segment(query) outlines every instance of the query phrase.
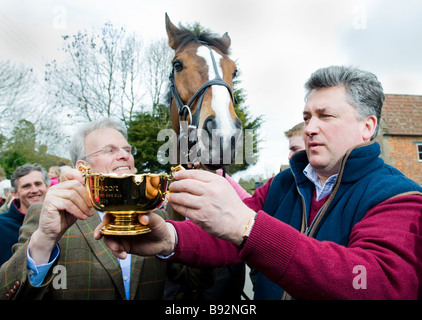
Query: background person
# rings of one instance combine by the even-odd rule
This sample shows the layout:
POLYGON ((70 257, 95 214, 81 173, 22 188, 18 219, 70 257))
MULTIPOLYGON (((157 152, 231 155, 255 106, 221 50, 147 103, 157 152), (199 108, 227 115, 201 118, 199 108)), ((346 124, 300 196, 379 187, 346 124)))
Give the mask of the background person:
POLYGON ((60 167, 58 166, 53 166, 49 168, 48 175, 50 179, 50 186, 52 186, 58 183, 59 183, 60 171, 60 167))
POLYGON ((4 193, 5 200, 4 204, 0 207, 0 214, 5 212, 8 211, 14 199, 13 192, 12 194, 13 188, 9 187, 3 189, 4 193))
POLYGON ((19 230, 22 225, 25 215, 32 204, 39 203, 43 201, 48 189, 49 181, 46 171, 39 164, 26 164, 16 168, 11 177, 11 184, 13 188, 13 192, 12 192, 14 199, 10 205, 9 210, 0 215, 0 266, 12 256, 12 246, 18 242, 19 230))
POLYGON ((10 188, 11 186, 10 180, 6 178, 6 174, 3 168, 0 165, 0 207, 4 205, 6 202, 6 198, 4 189, 6 188, 10 188))
POLYGON ((290 160, 295 153, 301 151, 305 150, 305 145, 303 137, 303 133, 304 123, 302 122, 295 125, 295 126, 288 130, 284 132, 285 137, 288 138, 289 144, 289 152, 288 159, 290 160))

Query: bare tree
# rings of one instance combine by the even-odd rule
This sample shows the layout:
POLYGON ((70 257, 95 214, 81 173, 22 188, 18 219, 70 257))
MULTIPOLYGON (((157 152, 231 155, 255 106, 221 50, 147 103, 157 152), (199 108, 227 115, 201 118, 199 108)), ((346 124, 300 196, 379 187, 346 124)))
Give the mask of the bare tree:
POLYGON ((125 99, 127 106, 121 116, 125 123, 130 123, 137 107, 141 106, 144 95, 141 91, 141 87, 144 82, 141 71, 144 65, 141 55, 143 43, 136 34, 130 34, 125 40, 121 58, 122 82, 121 103, 123 106, 125 99))
POLYGON ((144 73, 145 85, 151 99, 153 115, 155 113, 158 105, 163 103, 161 97, 167 90, 168 79, 171 69, 171 61, 173 54, 173 50, 168 45, 166 39, 161 39, 151 42, 145 50, 145 59, 147 62, 145 66, 144 73))
POLYGON ((143 94, 141 88, 141 76, 140 72, 141 64, 139 54, 143 45, 138 35, 134 34, 127 36, 125 28, 115 28, 111 23, 107 23, 99 30, 93 30, 92 34, 86 32, 79 32, 72 36, 64 36, 64 45, 63 49, 67 58, 61 63, 54 61, 47 65, 46 80, 49 84, 52 96, 56 97, 54 107, 66 108, 68 116, 72 121, 79 120, 92 120, 98 117, 117 117, 128 123, 131 119, 133 113, 140 105, 143 94))
POLYGON ((31 99, 31 95, 33 91, 31 88, 34 81, 34 76, 31 69, 22 65, 23 66, 18 66, 5 59, 0 59, 0 108, 1 120, 0 129, 2 129, 9 124, 14 123, 16 118, 19 118, 25 111, 25 106, 28 107, 28 103, 31 99))

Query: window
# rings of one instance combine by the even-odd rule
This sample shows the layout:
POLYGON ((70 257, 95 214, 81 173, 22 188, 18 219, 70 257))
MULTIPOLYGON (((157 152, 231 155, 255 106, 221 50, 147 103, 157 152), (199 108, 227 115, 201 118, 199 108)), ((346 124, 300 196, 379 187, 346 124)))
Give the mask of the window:
POLYGON ((422 162, 422 143, 417 143, 417 147, 418 161, 421 162, 422 162))

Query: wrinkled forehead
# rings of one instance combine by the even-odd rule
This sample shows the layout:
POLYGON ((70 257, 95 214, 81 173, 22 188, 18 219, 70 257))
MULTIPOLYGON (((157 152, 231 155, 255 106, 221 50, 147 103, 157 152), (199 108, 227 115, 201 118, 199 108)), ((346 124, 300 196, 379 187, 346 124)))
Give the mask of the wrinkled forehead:
POLYGON ((42 172, 41 172, 37 170, 34 170, 32 171, 26 175, 21 177, 17 180, 17 185, 18 189, 24 186, 32 184, 37 182, 41 182, 44 183, 44 178, 42 172))
POLYGON ((122 147, 128 145, 126 138, 117 130, 113 128, 100 128, 102 129, 97 129, 93 131, 86 135, 84 143, 85 152, 91 151, 91 149, 100 149, 106 146, 110 145, 114 145, 122 147))

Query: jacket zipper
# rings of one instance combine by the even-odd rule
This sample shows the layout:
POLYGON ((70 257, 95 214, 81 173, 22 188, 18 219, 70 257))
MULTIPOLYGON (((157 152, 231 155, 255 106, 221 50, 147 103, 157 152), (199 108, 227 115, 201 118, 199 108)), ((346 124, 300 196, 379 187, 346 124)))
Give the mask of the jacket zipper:
MULTIPOLYGON (((305 230, 304 234, 308 236, 312 237, 317 227, 324 216, 328 208, 336 194, 340 185, 340 183, 344 171, 344 167, 347 160, 350 154, 353 150, 357 148, 357 147, 351 149, 346 153, 341 162, 336 182, 330 195, 326 202, 322 207, 314 218, 310 226, 308 227, 306 216, 306 208, 304 209, 305 215, 304 219, 306 224, 305 226, 305 230)), ((299 194, 303 197, 299 191, 299 194)))
MULTIPOLYGON (((314 218, 310 226, 308 226, 308 224, 306 216, 306 211, 305 200, 303 196, 298 187, 297 188, 298 192, 302 199, 303 208, 302 217, 302 222, 301 233, 303 233, 307 236, 311 236, 310 233, 316 229, 316 227, 319 223, 326 211, 325 208, 329 208, 328 207, 334 196, 336 192, 336 187, 337 187, 340 175, 338 177, 332 193, 327 201, 319 211, 315 217, 314 218)), ((281 300, 291 300, 292 296, 285 290, 284 290, 282 295, 281 300)))
MULTIPOLYGON (((302 211, 302 221, 300 233, 307 233, 309 228, 308 228, 306 216, 306 204, 305 199, 300 190, 297 184, 297 182, 295 174, 293 174, 293 175, 298 193, 301 197, 303 210, 302 211)), ((293 298, 292 297, 287 291, 283 289, 283 293, 281 299, 279 300, 290 300, 293 298)))
MULTIPOLYGON (((300 232, 305 234, 307 236, 312 237, 317 227, 325 214, 326 210, 329 206, 338 190, 346 161, 351 152, 355 148, 349 150, 346 154, 342 160, 336 182, 334 186, 333 190, 330 196, 314 218, 310 226, 308 226, 306 215, 306 204, 305 199, 298 186, 297 187, 297 182, 295 174, 293 174, 296 183, 296 187, 299 194, 301 196, 303 208, 302 215, 302 224, 300 232)), ((284 290, 282 295, 281 300, 291 300, 293 297, 284 290)))

